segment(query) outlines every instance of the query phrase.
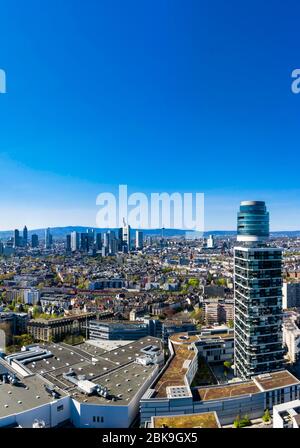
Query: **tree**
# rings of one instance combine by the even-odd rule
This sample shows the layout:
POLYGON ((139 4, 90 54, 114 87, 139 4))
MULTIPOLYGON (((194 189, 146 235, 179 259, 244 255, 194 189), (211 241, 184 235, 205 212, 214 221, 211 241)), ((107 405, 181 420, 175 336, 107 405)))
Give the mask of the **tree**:
POLYGON ((262 420, 266 423, 271 421, 271 417, 269 409, 267 408, 264 413, 263 418, 262 416, 262 420))
POLYGON ((199 279, 195 278, 190 278, 188 281, 188 285, 194 288, 198 288, 199 286, 199 279))
POLYGON ((216 283, 217 283, 218 286, 226 286, 227 284, 227 282, 225 278, 221 278, 219 279, 218 279, 216 283))
POLYGON ((224 364, 225 369, 228 370, 231 368, 232 364, 230 361, 224 361, 223 366, 224 364))
POLYGON ((234 322, 231 318, 231 320, 229 320, 227 324, 229 328, 234 328, 234 322))
POLYGON ((245 415, 242 419, 239 414, 236 418, 236 419, 233 424, 234 428, 241 428, 252 425, 251 424, 251 420, 250 420, 248 415, 245 415))

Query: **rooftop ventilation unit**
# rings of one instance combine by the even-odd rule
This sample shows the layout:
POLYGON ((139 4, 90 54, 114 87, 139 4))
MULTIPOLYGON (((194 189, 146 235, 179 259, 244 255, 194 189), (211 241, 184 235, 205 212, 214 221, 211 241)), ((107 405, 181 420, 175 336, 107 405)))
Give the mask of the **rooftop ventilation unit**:
POLYGON ((53 398, 57 399, 61 396, 60 395, 54 388, 55 387, 45 384, 44 387, 47 393, 53 397, 53 398))

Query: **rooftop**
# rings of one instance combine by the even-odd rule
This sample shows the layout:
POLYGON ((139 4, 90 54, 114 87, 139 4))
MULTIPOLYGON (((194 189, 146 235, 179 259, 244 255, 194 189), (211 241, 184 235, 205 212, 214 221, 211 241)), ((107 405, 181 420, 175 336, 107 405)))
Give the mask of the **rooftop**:
POLYGON ((158 398, 167 397, 167 392, 166 388, 172 386, 185 386, 184 377, 188 369, 189 363, 196 355, 195 351, 190 348, 191 344, 197 340, 196 336, 188 336, 187 333, 181 333, 171 336, 170 340, 175 343, 173 343, 174 355, 173 357, 161 375, 154 387, 156 392, 156 397, 158 398))
POLYGON ((160 417, 152 417, 152 428, 160 428, 164 427, 173 428, 219 428, 220 426, 219 421, 215 412, 206 412, 208 413, 194 414, 189 415, 187 414, 183 415, 160 417))
POLYGON ((145 382, 156 370, 156 364, 143 365, 135 362, 136 358, 143 356, 142 348, 156 345, 158 354, 162 348, 161 340, 149 336, 133 342, 127 341, 126 346, 122 343, 117 345, 98 346, 93 343, 87 342, 73 346, 62 343, 39 344, 39 347, 50 352, 50 356, 39 359, 34 357, 25 365, 31 372, 40 375, 52 384, 82 402, 95 403, 102 402, 109 405, 127 404, 145 382), (74 372, 75 378, 87 380, 108 388, 109 398, 97 395, 88 395, 81 393, 76 384, 64 376, 70 369, 74 372))
POLYGON ((300 384, 300 381, 289 372, 286 369, 281 371, 275 372, 268 374, 261 375, 254 377, 254 381, 258 384, 261 389, 266 391, 271 390, 275 388, 288 386, 293 385, 300 384))
MULTIPOLYGON (((33 376, 21 379, 20 383, 17 385, 13 385, 9 383, 0 383, 0 418, 14 414, 22 411, 40 406, 56 400, 46 391, 44 386, 46 383, 43 379, 34 375, 33 376)), ((62 391, 58 392, 63 396, 67 395, 62 391)))
POLYGON ((223 386, 218 386, 198 388, 193 389, 194 399, 204 401, 235 397, 244 395, 253 394, 278 388, 286 387, 300 383, 300 381, 289 372, 286 369, 281 371, 257 376, 252 378, 252 380, 244 382, 228 384, 223 386))
POLYGON ((66 315, 62 317, 50 317, 49 319, 39 318, 33 319, 29 321, 29 324, 42 323, 48 323, 48 324, 52 323, 56 323, 61 321, 86 318, 93 317, 95 317, 96 314, 93 312, 89 312, 87 313, 74 313, 66 315))
POLYGON ((217 386, 209 387, 197 388, 193 390, 194 399, 203 401, 214 400, 252 394, 260 392, 260 390, 253 381, 248 381, 250 382, 246 382, 234 384, 229 384, 225 386, 217 386))

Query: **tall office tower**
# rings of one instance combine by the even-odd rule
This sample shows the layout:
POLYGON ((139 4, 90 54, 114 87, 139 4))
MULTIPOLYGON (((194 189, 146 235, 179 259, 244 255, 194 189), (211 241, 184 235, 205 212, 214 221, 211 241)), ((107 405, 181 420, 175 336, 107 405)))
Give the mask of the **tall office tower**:
POLYGON ((71 232, 71 251, 74 252, 78 251, 79 249, 79 233, 75 231, 71 232))
POLYGON ((131 230, 130 225, 126 224, 125 219, 123 219, 122 237, 123 242, 127 247, 129 251, 131 247, 131 230))
POLYGON ((123 240, 123 230, 124 229, 120 228, 118 230, 118 251, 122 252, 123 240))
POLYGON ((108 252, 109 246, 109 242, 110 236, 109 232, 104 232, 103 237, 103 246, 108 252))
POLYGON ((89 250, 89 234, 87 233, 81 233, 80 236, 80 250, 84 252, 88 252, 89 250))
POLYGON ((101 251, 102 247, 102 237, 101 233, 97 233, 96 236, 95 245, 96 243, 96 249, 97 251, 101 251))
POLYGON ((20 230, 16 229, 14 231, 14 246, 15 248, 20 246, 20 236, 19 231, 20 230))
POLYGON ((46 228, 48 229, 45 229, 45 249, 50 249, 52 245, 52 236, 50 230, 50 228, 46 228))
POLYGON ((87 229, 88 245, 89 249, 93 248, 94 247, 95 237, 95 233, 94 229, 87 229))
POLYGON ((37 248, 39 246, 39 242, 38 235, 36 234, 32 234, 31 239, 31 247, 33 248, 37 248))
POLYGON ((143 247, 143 232, 140 230, 136 230, 136 244, 135 244, 137 249, 142 249, 143 247))
POLYGON ((69 234, 67 235, 66 236, 66 252, 71 252, 71 235, 69 234))
POLYGON ((261 201, 242 201, 238 215, 237 241, 241 243, 240 246, 234 248, 234 287, 235 309, 235 337, 234 360, 235 372, 237 376, 246 379, 252 376, 278 370, 283 369, 282 322, 282 249, 273 247, 267 243, 269 235, 269 214, 266 209, 265 203, 261 201))
POLYGON ((28 243, 28 230, 26 226, 26 224, 23 230, 23 245, 26 247, 28 243))
POLYGON ((118 241, 115 236, 115 232, 111 230, 110 230, 106 233, 109 235, 108 240, 108 251, 110 255, 115 255, 118 249, 118 241))

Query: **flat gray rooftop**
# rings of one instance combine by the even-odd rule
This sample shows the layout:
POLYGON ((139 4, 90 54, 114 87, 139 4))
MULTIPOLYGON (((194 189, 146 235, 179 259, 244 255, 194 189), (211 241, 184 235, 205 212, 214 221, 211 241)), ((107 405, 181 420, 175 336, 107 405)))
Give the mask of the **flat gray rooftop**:
POLYGON ((152 374, 157 367, 154 365, 145 366, 135 363, 136 358, 144 354, 141 350, 148 346, 158 346, 161 351, 162 345, 161 340, 150 336, 148 336, 133 342, 129 341, 125 346, 123 342, 118 348, 114 345, 112 350, 107 351, 86 342, 75 346, 60 343, 38 344, 41 348, 46 349, 54 355, 49 357, 26 364, 26 367, 32 372, 40 375, 55 386, 71 395, 79 401, 98 404, 102 403, 115 405, 122 404, 127 404, 152 374), (75 385, 62 375, 68 372, 71 368, 77 376, 84 375, 87 380, 108 388, 109 395, 115 397, 116 401, 98 396, 88 396, 80 392, 75 385))
MULTIPOLYGON (((44 386, 46 383, 43 379, 35 375, 24 379, 21 378, 17 375, 21 381, 19 385, 15 386, 8 383, 0 383, 0 418, 11 415, 55 401, 53 397, 45 390, 44 386)), ((59 392, 62 397, 67 395, 61 390, 59 392)))

